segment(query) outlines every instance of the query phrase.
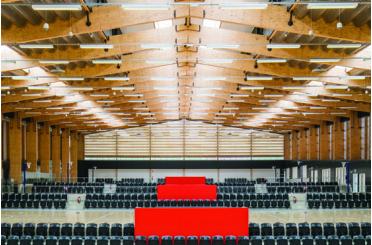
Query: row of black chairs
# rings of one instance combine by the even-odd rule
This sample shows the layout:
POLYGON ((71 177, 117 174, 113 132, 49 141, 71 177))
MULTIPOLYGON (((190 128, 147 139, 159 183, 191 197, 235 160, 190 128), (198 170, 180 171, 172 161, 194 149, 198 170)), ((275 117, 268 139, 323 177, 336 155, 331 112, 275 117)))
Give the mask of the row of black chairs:
POLYGON ((86 196, 86 200, 102 200, 100 201, 107 200, 135 200, 133 201, 140 200, 157 200, 157 194, 155 193, 146 193, 136 194, 132 194, 126 193, 128 194, 87 194, 86 196))
POLYGON ((348 236, 327 236, 329 237, 319 236, 314 237, 310 236, 303 237, 293 236, 289 237, 283 236, 276 237, 270 236, 260 237, 262 236, 242 236, 238 237, 234 236, 212 236, 214 237, 206 236, 186 236, 161 236, 163 237, 155 236, 135 236, 137 237, 129 236, 110 236, 100 236, 96 237, 92 236, 71 236, 73 237, 63 236, 59 237, 53 236, 43 237, 45 236, 37 236, 33 237, 29 236, 11 236, 7 238, 3 236, 1 238, 2 244, 13 245, 42 245, 105 245, 173 245, 256 245, 328 245, 370 245, 370 237, 365 238, 361 236, 356 236, 352 237, 348 236))
POLYGON ((255 187, 253 186, 218 186, 217 188, 218 192, 225 193, 255 193, 255 187))
POLYGON ((157 189, 156 186, 129 186, 131 187, 125 186, 117 186, 116 189, 116 193, 141 193, 156 192, 157 189))
POLYGON ((99 200, 85 200, 84 204, 85 208, 124 208, 129 209, 139 207, 238 207, 261 208, 290 208, 290 202, 287 200, 247 200, 243 201, 231 200, 220 201, 202 200, 162 200, 158 201, 154 200, 150 201, 135 201, 99 200))
POLYGON ((14 224, 6 223, 1 223, 1 235, 7 237, 12 235, 19 236, 58 236, 88 236, 130 236, 134 235, 134 226, 132 223, 124 224, 116 223, 111 225, 107 223, 96 224, 94 223, 89 223, 85 225, 84 223, 65 223, 61 224, 57 223, 53 223, 49 224, 45 223, 40 223, 36 224, 32 223, 12 223, 14 224))
POLYGON ((18 193, 8 193, 4 192, 6 193, 2 193, 2 200, 6 200, 4 201, 11 200, 22 200, 26 201, 43 200, 67 200, 67 194, 55 194, 37 193, 38 194, 30 193, 22 193, 24 194, 18 193))
POLYGON ((317 200, 310 200, 306 203, 308 203, 308 208, 311 209, 320 209, 318 208, 326 209, 330 209, 334 208, 338 209, 343 208, 351 209, 358 208, 371 208, 371 204, 370 201, 353 201, 341 200, 343 201, 338 200, 334 201, 335 200, 321 200, 323 201, 317 200))
POLYGON ((1 203, 1 208, 23 208, 40 209, 38 208, 45 209, 49 209, 53 208, 58 209, 65 209, 66 207, 67 200, 63 199, 59 200, 43 200, 37 201, 39 200, 30 201, 32 200, 27 201, 21 200, 10 200, 6 201, 2 200, 1 203))
POLYGON ((218 193, 217 195, 217 199, 220 200, 267 200, 289 200, 289 195, 286 193, 278 193, 274 194, 262 193, 253 194, 245 193, 218 193))
POLYGON ((102 186, 51 186, 46 185, 42 186, 33 186, 32 188, 32 192, 35 193, 71 193, 75 194, 84 193, 103 193, 104 187, 102 186))
MULTIPOLYGON (((125 224, 123 225, 119 223, 112 224, 104 223, 99 224, 93 223, 86 224, 82 223, 62 223, 64 224, 54 223, 49 224, 45 223, 37 223, 39 224, 29 223, 24 224, 20 223, 1 223, 1 235, 7 236, 14 235, 20 236, 24 235, 28 235, 32 236, 37 235, 48 236, 46 235, 61 236, 59 235, 68 236, 77 235, 81 236, 85 235, 96 236, 110 236, 133 235, 135 227, 132 223, 125 224)), ((333 235, 342 236, 358 236, 360 235, 364 237, 371 235, 371 223, 367 222, 357 223, 356 222, 346 223, 341 222, 337 223, 297 223, 286 223, 286 224, 277 222, 273 224, 269 223, 249 223, 249 234, 252 236, 301 236, 329 236, 333 235)))
POLYGON ((308 201, 309 200, 338 200, 357 201, 364 201, 366 200, 370 201, 371 199, 371 193, 308 193, 306 196, 308 201))
POLYGON ((371 223, 366 222, 358 223, 353 222, 351 223, 322 223, 324 224, 318 223, 297 223, 285 223, 287 224, 279 223, 263 223, 259 224, 255 223, 249 223, 249 234, 252 236, 293 236, 297 235, 302 237, 303 236, 318 236, 322 235, 326 236, 335 235, 340 236, 344 236, 348 235, 353 237, 359 235, 366 236, 371 235, 371 223))

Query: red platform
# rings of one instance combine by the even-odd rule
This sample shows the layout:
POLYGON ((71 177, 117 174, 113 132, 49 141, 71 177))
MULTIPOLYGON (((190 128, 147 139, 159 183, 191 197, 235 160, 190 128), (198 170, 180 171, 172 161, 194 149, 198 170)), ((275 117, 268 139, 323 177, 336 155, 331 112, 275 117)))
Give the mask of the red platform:
POLYGON ((193 184, 167 184, 165 185, 157 185, 157 196, 158 200, 168 200, 172 199, 175 200, 206 200, 204 199, 213 200, 217 200, 217 185, 193 184))
POLYGON ((181 176, 183 177, 166 177, 165 180, 165 184, 205 184, 206 182, 206 177, 190 176, 184 177, 186 176, 181 176))
POLYGON ((148 236, 153 235, 162 236, 166 235, 175 236, 179 235, 186 236, 194 235, 196 236, 200 236, 204 235, 209 236, 219 235, 224 236, 230 235, 239 236, 248 236, 248 231, 249 215, 248 208, 135 208, 135 236, 139 235, 148 236))

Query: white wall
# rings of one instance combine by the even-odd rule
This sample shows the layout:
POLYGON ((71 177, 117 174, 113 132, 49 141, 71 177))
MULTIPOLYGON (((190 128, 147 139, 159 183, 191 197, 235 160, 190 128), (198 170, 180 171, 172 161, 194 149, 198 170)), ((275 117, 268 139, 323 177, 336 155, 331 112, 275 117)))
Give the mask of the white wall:
MULTIPOLYGON (((167 176, 205 176, 208 178, 212 178, 216 181, 223 181, 227 178, 246 178, 250 180, 258 178, 265 178, 271 180, 273 180, 275 176, 275 169, 95 169, 95 178, 111 178, 119 180, 123 178, 143 178, 147 181, 155 181, 159 178, 164 178, 167 176)), ((91 181, 92 175, 92 171, 90 168, 88 172, 89 181, 91 181)))

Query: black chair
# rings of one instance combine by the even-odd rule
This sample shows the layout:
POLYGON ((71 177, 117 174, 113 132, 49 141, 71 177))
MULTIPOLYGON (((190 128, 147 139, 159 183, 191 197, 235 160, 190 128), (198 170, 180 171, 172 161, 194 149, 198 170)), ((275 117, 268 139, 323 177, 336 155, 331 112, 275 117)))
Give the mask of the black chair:
POLYGON ((45 245, 57 245, 58 241, 58 238, 55 236, 48 236, 45 240, 45 245))
POLYGON ((315 237, 314 242, 315 240, 315 245, 325 245, 327 244, 327 240, 325 236, 319 235, 315 237))
POLYGON ((38 223, 36 227, 36 235, 38 235, 46 237, 48 234, 48 224, 44 223, 38 223))
POLYGON ((323 226, 323 233, 325 237, 326 235, 326 237, 335 235, 335 228, 333 223, 324 223, 323 226))
POLYGON ((353 241, 350 235, 349 237, 348 235, 346 236, 342 236, 340 237, 341 245, 353 245, 353 241))
MULTIPOLYGON (((365 240, 367 245, 371 245, 371 236, 369 235, 365 237, 365 240)), ((367 194, 369 194, 368 192, 367 194)), ((368 199, 368 196, 367 197, 368 199)), ((369 198, 370 200, 370 197, 369 198)))
POLYGON ((327 239, 328 241, 328 245, 339 245, 340 243, 339 237, 335 235, 330 235, 330 237, 329 235, 327 239))
POLYGON ((225 239, 225 245, 237 245, 237 238, 234 236, 226 236, 225 239))
MULTIPOLYGON (((276 236, 283 236, 285 235, 285 231, 284 224, 282 223, 277 223, 279 222, 273 224, 273 235, 276 236)), ((287 238, 286 239, 287 241, 287 238)))
POLYGON ((90 223, 86 225, 86 236, 97 236, 97 224, 93 223, 90 223))
POLYGON ((97 245, 108 245, 109 241, 109 237, 107 236, 98 236, 97 239, 97 245))
POLYGON ((33 239, 32 244, 35 245, 44 245, 44 240, 45 240, 44 236, 34 236, 33 239))
POLYGON ((359 224, 360 223, 351 222, 353 223, 349 223, 348 225, 349 235, 352 237, 356 236, 361 234, 361 230, 359 224))
POLYGON ((73 232, 74 236, 85 236, 85 224, 81 223, 75 223, 73 228, 73 232))
MULTIPOLYGON (((276 244, 279 245, 288 245, 288 240, 286 236, 280 235, 281 236, 277 236, 276 239, 276 244)), ((275 235, 275 232, 274 233, 275 235)))
POLYGON ((1 223, 1 235, 7 237, 11 235, 11 224, 7 223, 1 223))
POLYGON ((302 241, 302 245, 313 245, 314 243, 313 237, 309 235, 303 235, 301 241, 302 241))
MULTIPOLYGON (((109 240, 109 244, 112 245, 121 245, 122 240, 120 236, 111 236, 109 240)), ((128 240, 128 237, 123 237, 123 244, 128 245, 133 245, 133 239, 135 238, 131 237, 131 240, 128 240)))
POLYGON ((365 240, 364 236, 360 235, 359 236, 355 236, 353 237, 353 241, 354 245, 364 245, 366 244, 366 240, 365 240))
POLYGON ((247 236, 240 236, 238 239, 238 245, 249 245, 249 237, 247 236))
POLYGON ((94 236, 86 236, 84 239, 84 245, 95 245, 96 241, 96 237, 94 236))
MULTIPOLYGON (((11 235, 20 237, 21 235, 22 237, 23 231, 23 225, 20 223, 14 223, 11 228, 11 235)), ((18 239, 19 241, 19 238, 18 239)))
POLYGON ((184 236, 175 236, 174 238, 173 245, 186 245, 186 240, 184 236))
POLYGON ((151 245, 159 245, 159 237, 157 236, 149 236, 148 239, 148 243, 146 244, 151 245))
POLYGON ((272 236, 272 229, 271 224, 267 223, 262 223, 261 226, 261 236, 272 236))
POLYGON ((114 224, 112 224, 111 227, 111 236, 122 236, 123 232, 122 231, 122 224, 116 223, 114 224))
POLYGON ((136 236, 135 239, 135 245, 147 245, 146 237, 144 236, 136 236))
POLYGON ((60 236, 61 232, 61 228, 59 223, 51 223, 49 226, 49 230, 48 232, 49 236, 60 236))
POLYGON ((249 223, 249 235, 252 236, 259 236, 260 234, 260 228, 258 224, 256 223, 249 223))
POLYGON ((322 229, 322 225, 319 223, 311 223, 311 234, 313 237, 320 236, 323 234, 322 229))
POLYGON ((6 245, 19 245, 19 236, 14 235, 10 235, 8 238, 6 243, 8 244, 6 245))
POLYGON ((110 234, 110 225, 107 223, 101 223, 100 225, 99 223, 98 232, 98 236, 109 236, 110 234))
POLYGON ((196 236, 187 236, 187 245, 198 245, 198 237, 196 236))
POLYGON ((301 245, 301 240, 299 236, 295 235, 294 236, 290 236, 289 239, 289 245, 301 245))
POLYGON ((161 244, 164 245, 172 245, 172 237, 170 236, 162 236, 161 239, 161 244))
POLYGON ((61 227, 61 236, 72 236, 73 232, 73 225, 70 223, 63 223, 61 227))
POLYGON ((361 223, 361 235, 366 236, 371 235, 371 223, 366 222, 362 222, 364 223, 361 223))
POLYGON ((341 223, 336 223, 336 235, 340 237, 343 236, 347 235, 348 233, 348 229, 346 223, 343 223, 339 222, 341 223))
POLYGON ((30 236, 34 236, 35 234, 35 224, 33 223, 26 223, 24 226, 23 231, 23 235, 30 236))
MULTIPOLYGON (((135 240, 134 236, 123 236, 123 245, 133 245, 135 240)), ((111 237, 110 241, 110 245, 115 245, 111 243, 113 239, 113 237, 111 237)), ((118 245, 120 245, 120 241, 119 243, 118 245)), ((119 239, 120 240, 120 237, 118 237, 119 239)), ((116 235, 115 237, 117 237, 116 235)))
MULTIPOLYGON (((251 243, 251 245, 262 245, 262 237, 260 236, 252 236, 250 241, 251 243)), ((239 239, 238 242, 240 239, 239 237, 239 239)))
POLYGON ((297 236, 297 225, 294 223, 287 223, 286 226, 286 236, 288 237, 297 236))
POLYGON ((212 245, 224 245, 224 238, 222 236, 216 235, 217 236, 213 236, 212 239, 212 245))
POLYGON ((263 240, 264 245, 275 245, 275 240, 274 236, 265 236, 263 240))
POLYGON ((20 245, 31 245, 32 239, 32 237, 30 236, 20 236, 22 237, 18 240, 20 241, 20 245))
POLYGON ((71 245, 83 245, 84 240, 82 236, 75 236, 75 235, 71 237, 71 245))
POLYGON ((59 237, 58 241, 58 245, 70 245, 70 240, 71 240, 70 236, 66 236, 62 235, 63 236, 59 237))
POLYGON ((125 224, 123 228, 123 235, 126 236, 134 236, 134 224, 130 223, 126 224, 125 224))

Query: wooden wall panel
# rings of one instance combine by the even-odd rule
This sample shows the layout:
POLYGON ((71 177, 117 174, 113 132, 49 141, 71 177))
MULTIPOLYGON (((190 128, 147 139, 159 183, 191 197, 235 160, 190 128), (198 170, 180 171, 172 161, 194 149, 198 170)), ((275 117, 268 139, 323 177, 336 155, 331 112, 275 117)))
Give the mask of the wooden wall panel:
POLYGON ((40 131, 40 172, 45 173, 49 173, 50 154, 50 126, 46 123, 41 126, 40 131))
POLYGON ((31 120, 27 122, 26 135, 26 161, 31 163, 30 169, 29 167, 28 171, 31 172, 36 172, 37 168, 38 152, 38 126, 36 121, 35 120, 31 120))
POLYGON ((61 137, 60 128, 58 127, 53 127, 52 130, 52 171, 53 177, 56 181, 60 181, 61 179, 61 137))
POLYGON ((13 118, 10 119, 9 128, 9 159, 10 165, 9 174, 10 178, 14 180, 14 183, 21 183, 22 181, 22 121, 20 115, 17 113, 15 113, 13 118))
POLYGON ((62 130, 62 137, 61 146, 62 155, 61 159, 62 169, 62 179, 63 181, 67 181, 68 179, 68 167, 70 159, 70 138, 69 140, 70 134, 70 130, 65 128, 63 129, 62 130))

